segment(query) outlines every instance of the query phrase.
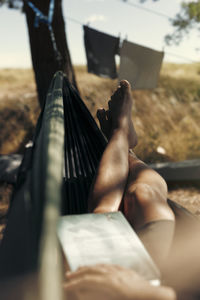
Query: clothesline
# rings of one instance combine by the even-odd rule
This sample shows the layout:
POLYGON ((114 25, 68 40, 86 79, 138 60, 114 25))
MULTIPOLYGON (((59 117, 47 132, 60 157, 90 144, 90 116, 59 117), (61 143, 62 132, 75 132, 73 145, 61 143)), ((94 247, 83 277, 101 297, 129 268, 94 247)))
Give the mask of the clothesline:
POLYGON ((161 17, 165 18, 169 20, 171 19, 171 17, 167 15, 151 9, 144 7, 135 3, 131 2, 127 0, 115 0, 117 1, 128 5, 136 8, 147 12, 158 16, 161 17))
MULTIPOLYGON (((172 56, 182 59, 185 59, 183 60, 188 61, 192 63, 196 63, 200 61, 198 61, 194 60, 185 56, 184 56, 177 54, 171 52, 165 51, 166 54, 172 56)), ((82 26, 86 25, 86 24, 75 19, 68 16, 66 16, 65 19, 77 24, 82 26)), ((87 24, 89 27, 89 22, 87 24)))

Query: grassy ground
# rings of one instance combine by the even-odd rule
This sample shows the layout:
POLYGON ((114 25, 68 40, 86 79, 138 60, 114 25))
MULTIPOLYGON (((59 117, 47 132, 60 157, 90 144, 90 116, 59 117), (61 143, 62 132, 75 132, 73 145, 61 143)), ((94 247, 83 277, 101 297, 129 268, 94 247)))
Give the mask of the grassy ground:
POLYGON ((0 71, 0 139, 0 154, 17 153, 23 152, 24 146, 28 140, 32 137, 39 112, 39 107, 37 99, 33 74, 31 70, 25 70, 21 69, 17 70, 5 69, 0 71))
MULTIPOLYGON (((137 155, 147 162, 151 162, 167 160, 178 161, 186 159, 200 157, 200 127, 198 126, 200 117, 200 64, 181 65, 171 64, 164 64, 157 89, 151 90, 143 90, 133 91, 134 100, 133 117, 139 137, 139 144, 136 149, 137 155), (166 151, 166 156, 161 155, 156 151, 158 146, 163 147, 166 151)), ((24 145, 32 136, 39 112, 33 74, 31 70, 5 70, 0 70, 0 147, 0 154, 23 152, 24 145)), ((82 66, 75 67, 78 85, 82 96, 91 113, 95 116, 96 110, 100 106, 106 107, 106 103, 112 92, 117 87, 117 80, 113 80, 101 78, 86 72, 86 68, 82 66)))

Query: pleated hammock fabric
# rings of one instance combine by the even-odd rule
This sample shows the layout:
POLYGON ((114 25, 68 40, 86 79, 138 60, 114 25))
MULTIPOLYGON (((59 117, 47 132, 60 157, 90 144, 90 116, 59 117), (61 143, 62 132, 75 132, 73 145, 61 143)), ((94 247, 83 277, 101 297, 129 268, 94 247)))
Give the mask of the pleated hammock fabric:
POLYGON ((11 204, 8 215, 8 221, 3 240, 0 245, 0 278, 8 277, 25 273, 29 271, 37 270, 39 265, 41 244, 41 233, 45 230, 55 230, 57 220, 60 214, 78 214, 87 212, 87 200, 91 184, 95 174, 96 169, 107 142, 99 128, 77 92, 71 85, 62 72, 57 72, 52 81, 47 97, 45 106, 39 118, 33 142, 33 147, 27 149, 21 165, 15 190, 13 194, 11 204), (49 228, 44 229, 42 224, 50 224, 49 228))
POLYGON ((90 187, 102 154, 105 148, 107 143, 102 133, 88 110, 78 94, 65 79, 63 87, 64 97, 65 128, 65 174, 64 195, 63 200, 64 198, 62 209, 63 214, 68 214, 87 213, 87 201, 90 187))

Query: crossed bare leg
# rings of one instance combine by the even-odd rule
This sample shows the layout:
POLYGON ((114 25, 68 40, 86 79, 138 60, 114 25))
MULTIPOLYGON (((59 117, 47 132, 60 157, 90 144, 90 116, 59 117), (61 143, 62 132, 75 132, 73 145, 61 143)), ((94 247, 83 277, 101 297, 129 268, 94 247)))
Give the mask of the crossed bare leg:
MULTIPOLYGON (((135 228, 139 228, 147 223, 157 220, 165 219, 174 220, 174 216, 166 201, 167 199, 167 186, 164 180, 158 173, 151 169, 143 162, 137 158, 133 151, 129 151, 128 159, 129 161, 129 173, 125 193, 123 198, 124 202, 124 211, 125 215, 129 221, 135 228)), ((121 97, 128 97, 132 104, 132 99, 130 91, 128 87, 125 96, 120 88, 118 89, 111 98, 111 101, 108 102, 109 110, 101 109, 97 111, 97 116, 102 130, 108 140, 109 140, 112 135, 113 126, 116 122, 117 116, 115 112, 120 109, 120 101, 121 97)), ((134 148, 137 144, 137 136, 131 117, 131 106, 128 111, 129 129, 128 142, 129 140, 129 148, 134 148)))
POLYGON ((132 106, 132 99, 130 86, 127 81, 121 81, 120 86, 112 96, 108 104, 109 108, 106 112, 104 109, 98 110, 97 115, 102 130, 108 139, 108 145, 102 157, 96 176, 94 184, 89 199, 89 211, 99 213, 116 211, 122 209, 127 219, 134 228, 139 232, 140 236, 150 253, 156 253, 155 257, 164 257, 168 250, 172 240, 174 228, 174 215, 167 203, 167 186, 163 178, 156 172, 148 167, 145 163, 138 159, 134 153, 130 148, 134 148, 137 144, 137 135, 133 125, 131 116, 132 106), (141 230, 141 228, 148 228, 150 229, 141 230), (152 237, 152 232, 155 233, 152 237), (160 222, 159 226, 156 225, 160 222))
POLYGON ((109 111, 112 121, 111 132, 108 144, 104 152, 97 171, 95 181, 90 194, 88 208, 89 206, 89 211, 100 212, 117 211, 121 203, 129 171, 128 160, 130 130, 132 102, 132 98, 130 96, 130 84, 126 81, 121 81, 120 86, 113 95, 109 103, 110 110, 109 111))

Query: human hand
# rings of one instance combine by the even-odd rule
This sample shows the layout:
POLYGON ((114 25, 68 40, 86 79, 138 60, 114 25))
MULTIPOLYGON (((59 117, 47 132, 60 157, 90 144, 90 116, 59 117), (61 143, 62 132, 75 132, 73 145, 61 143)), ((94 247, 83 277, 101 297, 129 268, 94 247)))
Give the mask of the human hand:
POLYGON ((64 288, 70 300, 72 296, 79 300, 140 300, 175 300, 176 298, 175 292, 171 288, 163 287, 156 287, 152 286, 149 282, 144 279, 135 272, 129 269, 124 268, 120 266, 114 265, 94 265, 96 266, 80 267, 76 272, 70 273, 66 273, 67 281, 64 285, 64 288))

